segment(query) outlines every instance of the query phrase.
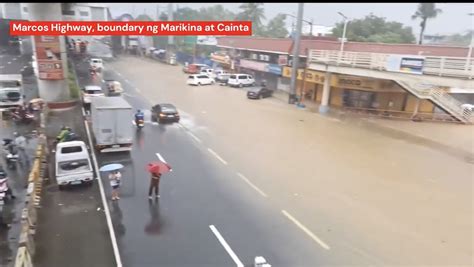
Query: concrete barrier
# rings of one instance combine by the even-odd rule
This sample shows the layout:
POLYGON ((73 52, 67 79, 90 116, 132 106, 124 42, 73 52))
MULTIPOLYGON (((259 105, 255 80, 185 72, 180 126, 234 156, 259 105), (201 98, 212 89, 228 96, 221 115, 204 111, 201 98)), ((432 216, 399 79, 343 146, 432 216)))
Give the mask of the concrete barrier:
POLYGON ((25 200, 25 206, 22 211, 21 220, 21 230, 19 240, 19 248, 18 248, 15 260, 15 267, 33 267, 33 263, 32 258, 34 257, 35 251, 34 235, 36 234, 37 216, 37 210, 40 206, 43 179, 46 174, 45 169, 47 165, 46 157, 47 153, 46 144, 46 139, 44 135, 44 122, 45 116, 41 116, 40 136, 35 155, 35 159, 28 177, 28 181, 27 196, 25 200))

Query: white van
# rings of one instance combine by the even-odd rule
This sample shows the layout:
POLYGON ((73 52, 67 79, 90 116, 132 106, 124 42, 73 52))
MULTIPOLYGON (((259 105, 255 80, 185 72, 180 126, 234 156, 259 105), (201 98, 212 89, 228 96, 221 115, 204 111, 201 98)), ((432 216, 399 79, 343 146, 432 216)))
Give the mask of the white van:
POLYGON ((227 84, 231 86, 241 87, 246 86, 252 86, 255 84, 255 80, 254 79, 251 75, 245 74, 233 74, 229 76, 227 83, 227 84))
POLYGON ((92 58, 90 61, 90 67, 91 69, 95 69, 100 72, 104 69, 103 63, 102 59, 96 58, 92 58))
POLYGON ((56 180, 60 190, 64 189, 65 186, 86 183, 92 186, 94 175, 89 153, 85 144, 83 141, 71 141, 67 142, 58 143, 56 147, 55 162, 55 166, 56 180))

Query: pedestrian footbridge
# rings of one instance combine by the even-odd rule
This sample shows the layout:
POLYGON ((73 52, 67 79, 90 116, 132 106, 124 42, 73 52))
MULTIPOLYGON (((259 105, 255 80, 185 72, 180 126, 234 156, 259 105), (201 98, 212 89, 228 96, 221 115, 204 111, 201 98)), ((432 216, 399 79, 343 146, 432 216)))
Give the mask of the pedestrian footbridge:
POLYGON ((462 108, 462 103, 449 94, 449 88, 464 88, 470 90, 474 93, 474 60, 465 58, 451 57, 424 56, 422 74, 405 73, 401 71, 393 71, 392 67, 388 64, 390 58, 397 55, 390 54, 355 52, 343 52, 331 50, 311 50, 309 54, 308 64, 308 68, 326 72, 375 78, 382 79, 393 80, 406 90, 421 99, 428 99, 458 120, 464 123, 474 123, 474 117, 471 110, 462 108))

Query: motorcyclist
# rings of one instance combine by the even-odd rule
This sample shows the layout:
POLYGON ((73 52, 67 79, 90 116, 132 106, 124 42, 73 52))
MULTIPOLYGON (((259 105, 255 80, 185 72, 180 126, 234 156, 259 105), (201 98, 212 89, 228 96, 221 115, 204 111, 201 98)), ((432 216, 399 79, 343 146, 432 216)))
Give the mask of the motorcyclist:
POLYGON ((8 181, 7 183, 8 176, 6 172, 0 164, 0 182, 6 182, 7 184, 7 191, 4 193, 7 195, 11 195, 9 196, 13 199, 17 198, 16 197, 13 193, 10 186, 8 186, 8 181))
POLYGON ((139 120, 144 120, 144 114, 139 108, 135 114, 135 123, 138 125, 139 120))
POLYGON ((64 142, 66 138, 70 133, 71 132, 71 128, 67 126, 63 126, 60 133, 59 134, 56 139, 59 142, 64 142))

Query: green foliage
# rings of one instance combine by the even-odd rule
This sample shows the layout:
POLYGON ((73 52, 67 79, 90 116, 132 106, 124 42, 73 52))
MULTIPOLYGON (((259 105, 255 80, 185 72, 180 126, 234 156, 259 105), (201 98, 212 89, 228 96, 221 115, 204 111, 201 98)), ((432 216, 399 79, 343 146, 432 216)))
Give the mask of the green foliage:
POLYGON ((421 19, 420 26, 421 29, 419 39, 419 44, 422 44, 424 31, 425 31, 426 25, 427 20, 435 17, 442 12, 442 10, 438 8, 436 8, 435 3, 420 3, 414 15, 412 15, 412 19, 421 19))
MULTIPOLYGON (((413 35, 411 27, 404 27, 402 23, 390 21, 386 21, 386 19, 382 17, 378 17, 372 14, 371 14, 362 19, 351 20, 348 24, 346 32, 346 37, 349 41, 366 42, 395 43, 415 43, 415 36, 413 35)), ((335 28, 333 30, 333 37, 342 37, 344 23, 341 22, 336 24, 335 28)))
POLYGON ((80 95, 80 89, 76 82, 77 76, 76 78, 75 73, 72 68, 73 68, 73 63, 72 65, 70 61, 69 63, 68 70, 68 84, 70 93, 70 97, 73 99, 78 99, 80 95))
POLYGON ((263 3, 243 3, 239 8, 243 10, 237 15, 237 19, 240 20, 248 21, 252 21, 252 34, 255 36, 261 36, 263 35, 265 31, 264 26, 262 22, 265 18, 264 12, 263 3))
POLYGON ((138 16, 135 19, 135 21, 153 21, 153 19, 149 16, 145 14, 142 14, 138 16))
POLYGON ((279 14, 269 21, 267 26, 265 27, 265 31, 263 32, 263 36, 267 37, 278 38, 283 38, 287 36, 288 36, 288 32, 286 28, 286 24, 285 22, 286 18, 286 14, 279 14))

